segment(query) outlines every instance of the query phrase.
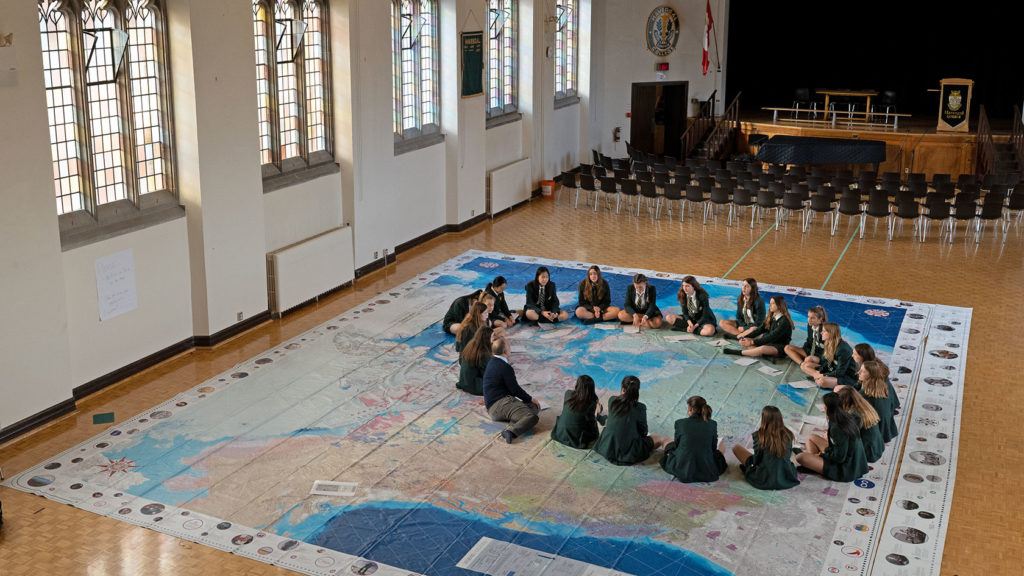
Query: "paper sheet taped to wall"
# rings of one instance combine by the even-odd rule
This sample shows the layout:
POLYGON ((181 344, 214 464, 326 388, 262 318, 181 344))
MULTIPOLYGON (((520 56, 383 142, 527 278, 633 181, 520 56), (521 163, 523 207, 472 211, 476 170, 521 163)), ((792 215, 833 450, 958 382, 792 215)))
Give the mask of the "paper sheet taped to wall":
POLYGON ((136 287, 133 254, 132 248, 97 259, 95 263, 98 303, 98 314, 101 322, 108 320, 138 308, 138 299, 136 287))

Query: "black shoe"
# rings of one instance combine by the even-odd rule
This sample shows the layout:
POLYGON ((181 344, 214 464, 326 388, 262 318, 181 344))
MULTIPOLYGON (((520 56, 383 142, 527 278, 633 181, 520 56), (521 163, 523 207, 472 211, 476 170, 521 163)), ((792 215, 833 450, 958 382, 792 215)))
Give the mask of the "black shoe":
POLYGON ((506 443, 511 444, 517 436, 515 433, 511 432, 511 430, 506 429, 501 432, 501 436, 505 439, 506 443))
POLYGON ((601 320, 598 318, 592 318, 590 319, 586 319, 582 320, 582 324, 587 325, 593 325, 599 323, 601 320))
POLYGON ((794 447, 792 448, 792 452, 794 455, 798 455, 804 451, 800 448, 798 447, 794 447))
POLYGON ((723 351, 724 354, 733 355, 742 355, 742 351, 737 349, 728 348, 724 348, 723 351))
POLYGON ((726 333, 722 336, 725 340, 736 341, 739 339, 736 335, 726 333))

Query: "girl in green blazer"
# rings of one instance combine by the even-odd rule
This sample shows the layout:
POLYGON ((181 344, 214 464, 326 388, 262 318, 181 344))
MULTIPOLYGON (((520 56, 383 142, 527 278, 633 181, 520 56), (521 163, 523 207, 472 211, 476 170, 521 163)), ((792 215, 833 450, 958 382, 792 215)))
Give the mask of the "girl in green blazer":
POLYGON ((787 345, 784 350, 787 356, 800 366, 802 370, 806 368, 816 369, 821 361, 821 355, 824 350, 824 344, 821 337, 823 323, 827 322, 827 313, 822 306, 814 306, 807 311, 807 336, 803 346, 787 345))
POLYGON ((839 324, 827 322, 822 325, 822 338, 824 345, 820 364, 813 368, 802 364, 801 368, 805 374, 812 377, 816 384, 821 388, 832 389, 839 385, 853 386, 857 381, 857 370, 852 357, 853 351, 850 345, 842 339, 839 324))
POLYGON ((746 337, 739 340, 742 350, 729 348, 722 350, 726 354, 740 355, 756 357, 765 356, 777 357, 784 355, 784 348, 791 339, 794 325, 789 313, 787 305, 783 296, 777 295, 772 297, 769 302, 769 313, 763 325, 746 337))
POLYGON ((864 362, 858 374, 861 393, 876 411, 880 420, 879 425, 883 441, 887 443, 898 435, 898 430, 894 419, 895 411, 895 394, 890 392, 892 384, 889 380, 889 371, 886 365, 878 360, 864 362))
MULTIPOLYGON (((859 380, 859 371, 864 362, 877 360, 877 357, 872 347, 866 343, 858 343, 853 348, 852 358, 858 373, 858 381, 851 386, 859 392, 861 391, 861 384, 859 380)), ((897 413, 902 404, 890 379, 886 378, 888 391, 888 395, 897 413)), ((843 385, 839 385, 834 390, 838 392, 843 385)))
POLYGON ((763 324, 766 314, 765 304, 759 294, 757 282, 754 278, 748 278, 743 281, 740 294, 737 299, 736 320, 724 319, 719 322, 719 327, 726 335, 734 336, 738 339, 747 336, 763 324))
POLYGON ((480 301, 471 305, 470 309, 462 320, 457 326, 455 347, 457 352, 461 352, 477 331, 489 324, 488 318, 487 305, 480 301))
POLYGON ((717 434, 717 423, 711 419, 712 409, 701 396, 692 396, 687 401, 687 408, 688 417, 676 420, 674 441, 665 445, 665 453, 660 463, 663 469, 681 482, 711 482, 717 479, 727 468, 724 453, 724 446, 719 445, 717 434))
POLYGON ((563 408, 555 423, 551 433, 552 440, 574 448, 587 449, 599 436, 598 423, 605 424, 606 420, 603 407, 596 394, 593 379, 587 375, 581 375, 576 380, 575 389, 565 391, 563 408))
POLYGON ((663 320, 661 312, 657 305, 657 296, 655 287, 649 284, 645 275, 641 273, 634 274, 633 283, 627 287, 626 296, 623 309, 619 311, 618 318, 622 324, 631 324, 638 328, 644 327, 654 329, 660 328, 663 320))
POLYGON ((842 408, 849 412, 855 412, 860 416, 861 424, 860 437, 865 450, 865 455, 868 462, 873 463, 880 459, 885 449, 885 443, 879 425, 879 416, 870 403, 859 392, 845 385, 841 390, 836 391, 842 401, 842 408))
POLYGON ((456 298, 451 304, 443 319, 442 323, 444 332, 455 335, 459 328, 459 324, 468 312, 471 306, 474 302, 478 301, 483 292, 478 290, 473 293, 456 298))
POLYGON ((711 336, 715 334, 717 321, 709 303, 709 295, 700 285, 694 276, 686 276, 682 281, 677 297, 681 307, 681 315, 667 314, 664 320, 671 325, 673 330, 684 331, 705 336, 711 336))
POLYGON ((486 367, 491 358, 491 349, 493 330, 487 326, 483 326, 477 331, 462 350, 459 358, 460 370, 457 388, 474 395, 482 396, 483 392, 482 383, 486 367))
POLYGON ((640 381, 636 376, 630 375, 623 378, 620 396, 612 396, 608 403, 608 419, 593 449, 615 465, 629 465, 646 460, 654 450, 661 446, 663 439, 657 436, 649 435, 646 414, 646 406, 639 402, 640 381))
POLYGON ((574 314, 585 324, 591 324, 603 321, 610 321, 617 320, 621 309, 611 305, 611 296, 609 284, 602 276, 599 266, 594 265, 589 268, 587 275, 578 285, 578 303, 574 314))
POLYGON ((536 271, 534 280, 526 284, 525 289, 526 301, 524 309, 524 317, 531 322, 547 322, 554 323, 563 321, 568 318, 568 312, 560 309, 560 305, 557 295, 557 289, 555 283, 550 280, 549 270, 541 265, 536 271))
POLYGON ((830 391, 823 397, 828 423, 827 439, 815 434, 810 435, 805 444, 805 451, 797 455, 798 464, 819 473, 832 481, 847 482, 857 479, 868 472, 868 465, 863 444, 860 438, 861 424, 859 414, 843 410, 839 395, 830 391))
POLYGON ((785 425, 780 411, 776 406, 768 405, 763 408, 761 414, 761 423, 759 429, 753 433, 753 454, 738 444, 733 447, 733 453, 741 463, 740 467, 747 481, 756 488, 764 490, 778 490, 791 488, 799 484, 796 468, 790 459, 790 452, 794 438, 793 434, 785 425))

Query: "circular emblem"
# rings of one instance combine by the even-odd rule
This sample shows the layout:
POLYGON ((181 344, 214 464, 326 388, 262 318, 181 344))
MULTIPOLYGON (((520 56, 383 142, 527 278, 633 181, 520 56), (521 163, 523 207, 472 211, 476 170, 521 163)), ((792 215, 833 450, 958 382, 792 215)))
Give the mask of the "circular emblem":
POLYGON ((647 46, 652 53, 658 56, 666 56, 673 52, 677 44, 680 32, 678 16, 674 9, 668 6, 661 6, 654 9, 648 19, 646 32, 647 46))

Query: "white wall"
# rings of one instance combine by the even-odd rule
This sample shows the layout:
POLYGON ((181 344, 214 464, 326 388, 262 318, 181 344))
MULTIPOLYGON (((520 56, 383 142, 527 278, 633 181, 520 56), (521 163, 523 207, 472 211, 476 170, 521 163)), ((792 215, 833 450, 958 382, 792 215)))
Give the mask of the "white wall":
POLYGON ((266 193, 262 196, 266 220, 264 228, 266 251, 271 252, 337 227, 343 224, 342 212, 341 175, 336 172, 316 179, 266 193))
POLYGON ((192 336, 191 310, 186 220, 180 218, 128 234, 121 235, 63 253, 64 287, 67 303, 68 340, 70 346, 71 368, 71 382, 76 386, 90 381, 179 342, 192 336), (133 252, 138 308, 101 323, 99 319, 95 263, 96 259, 131 248, 133 252))
MULTIPOLYGON (((656 8, 665 4, 664 0, 635 0, 595 3, 595 25, 601 28, 593 33, 602 40, 594 46, 595 68, 592 87, 596 101, 591 124, 590 147, 614 157, 626 155, 625 142, 630 133, 630 120, 624 116, 629 109, 632 82, 657 82, 655 62, 669 62, 664 81, 689 81, 688 98, 706 99, 717 89, 717 98, 724 99, 725 51, 727 36, 728 0, 711 1, 723 72, 717 72, 713 37, 710 57, 712 61, 706 76, 702 74, 701 65, 705 24, 706 0, 681 0, 671 4, 680 18, 680 36, 676 49, 667 57, 657 57, 646 46, 646 26, 649 15, 656 8), (612 143, 613 127, 622 127, 622 142, 612 143)), ((720 101, 716 109, 719 114, 728 103, 720 101)), ((687 115, 694 115, 688 102, 687 115)))
POLYGON ((0 305, 0 313, 4 326, 0 333, 0 427, 5 427, 71 398, 70 364, 64 282, 55 205, 42 70, 37 9, 34 2, 4 2, 2 33, 14 33, 15 47, 1 49, 16 51, 16 71, 0 70, 0 164, 0 193, 4 206, 0 213, 0 305))

